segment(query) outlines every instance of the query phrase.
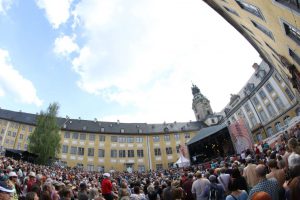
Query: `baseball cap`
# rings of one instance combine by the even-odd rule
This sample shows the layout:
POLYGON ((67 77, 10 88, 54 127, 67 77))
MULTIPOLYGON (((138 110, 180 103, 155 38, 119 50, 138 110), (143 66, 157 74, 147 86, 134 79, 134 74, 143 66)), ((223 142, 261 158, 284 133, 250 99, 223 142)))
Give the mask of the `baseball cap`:
POLYGON ((104 173, 103 176, 108 177, 110 177, 110 174, 108 173, 104 173))
POLYGON ((10 172, 8 176, 11 177, 18 177, 16 173, 12 171, 13 172, 10 172))

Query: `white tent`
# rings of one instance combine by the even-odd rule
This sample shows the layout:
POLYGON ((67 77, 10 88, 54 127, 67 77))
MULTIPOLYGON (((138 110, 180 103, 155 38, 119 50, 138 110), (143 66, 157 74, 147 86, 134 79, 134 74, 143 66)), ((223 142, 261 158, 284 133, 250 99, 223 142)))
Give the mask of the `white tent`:
POLYGON ((182 154, 180 154, 180 158, 175 162, 175 165, 178 165, 178 167, 185 167, 190 166, 190 162, 189 159, 185 158, 182 154))

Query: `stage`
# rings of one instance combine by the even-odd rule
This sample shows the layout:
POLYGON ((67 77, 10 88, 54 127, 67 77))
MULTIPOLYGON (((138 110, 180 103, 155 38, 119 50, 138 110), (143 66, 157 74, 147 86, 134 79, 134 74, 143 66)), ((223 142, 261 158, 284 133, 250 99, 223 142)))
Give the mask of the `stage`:
POLYGON ((218 126, 213 126, 201 129, 195 137, 190 140, 187 144, 191 162, 192 165, 195 164, 205 163, 206 162, 216 158, 230 156, 235 154, 235 150, 230 135, 229 131, 226 125, 216 125, 218 126))

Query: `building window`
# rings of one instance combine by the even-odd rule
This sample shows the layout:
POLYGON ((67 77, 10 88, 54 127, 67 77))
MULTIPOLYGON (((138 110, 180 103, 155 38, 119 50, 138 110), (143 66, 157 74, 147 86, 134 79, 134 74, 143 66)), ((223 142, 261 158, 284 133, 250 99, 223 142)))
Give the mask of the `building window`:
POLYGON ((8 134, 6 135, 11 136, 11 131, 8 131, 8 134))
POLYGON ((118 137, 116 136, 111 136, 111 142, 118 142, 118 137))
POLYGON ((267 83, 266 86, 267 91, 270 93, 274 91, 273 86, 269 83, 267 83))
POLYGON ((94 165, 88 164, 87 167, 87 171, 94 171, 94 165))
POLYGON ((239 15, 234 9, 226 7, 227 6, 223 6, 225 9, 226 10, 231 13, 239 17, 239 15))
POLYGON ((244 10, 245 10, 250 13, 262 19, 263 21, 264 19, 264 18, 260 10, 260 9, 253 5, 247 3, 241 0, 236 0, 237 4, 244 10))
POLYGON ((170 135, 164 135, 164 140, 166 141, 170 141, 170 135))
POLYGON ((280 122, 278 122, 275 124, 275 128, 277 132, 281 131, 282 130, 280 122))
POLYGON ((144 157, 143 150, 137 150, 137 157, 144 157))
POLYGON ((251 122, 253 126, 256 126, 257 125, 257 121, 255 117, 252 115, 249 117, 251 122))
POLYGON ((296 51, 293 51, 293 50, 289 48, 289 54, 293 59, 293 60, 299 64, 300 66, 300 56, 299 55, 294 52, 296 51))
POLYGON ((284 27, 286 35, 293 40, 298 44, 300 45, 300 30, 299 30, 293 26, 285 22, 283 22, 284 27))
POLYGON ((94 155, 94 148, 88 148, 88 156, 89 156, 93 157, 94 155))
POLYGON ((254 35, 254 33, 247 27, 241 24, 242 28, 246 30, 250 33, 254 35))
POLYGON ((278 96, 274 101, 275 104, 278 109, 279 110, 283 110, 285 107, 282 101, 278 96))
POLYGON ((62 153, 68 153, 68 146, 66 145, 62 145, 62 153))
POLYGON ((267 136, 270 137, 273 135, 273 130, 270 126, 268 129, 267 127, 267 136))
POLYGON ((189 139, 190 137, 190 133, 185 133, 185 139, 189 139))
POLYGON ((86 140, 86 134, 84 133, 80 133, 80 140, 86 140))
POLYGON ((19 137, 19 139, 23 139, 23 134, 20 134, 19 137))
POLYGON ((172 147, 166 147, 166 153, 167 155, 172 154, 172 147))
POLYGON ((78 133, 73 133, 72 135, 72 139, 78 139, 78 133))
POLYGON ((268 119, 266 113, 265 114, 264 110, 260 110, 259 112, 260 118, 261 118, 263 122, 267 122, 268 119))
POLYGON ((280 82, 282 81, 282 79, 278 73, 274 73, 276 74, 274 76, 277 81, 280 82))
POLYGON ((277 114, 276 113, 272 105, 270 104, 269 104, 265 107, 267 107, 268 112, 271 117, 273 117, 277 114))
POLYGON ((70 132, 65 132, 64 134, 64 138, 70 138, 70 132))
POLYGON ((264 91, 262 90, 259 91, 259 97, 260 95, 261 99, 265 99, 266 97, 266 95, 264 91))
POLYGON ((294 10, 298 12, 300 12, 300 4, 299 0, 274 0, 277 2, 285 6, 294 10))
POLYGON ((103 149, 98 149, 98 157, 105 157, 105 150, 103 149))
POLYGON ((258 106, 259 105, 259 101, 258 101, 257 97, 253 97, 252 100, 254 104, 254 105, 258 106))
POLYGON ((117 157, 117 150, 111 150, 111 157, 113 158, 117 157))
POLYGON ((77 166, 77 168, 82 169, 84 168, 82 167, 84 167, 82 163, 78 163, 77 166))
POLYGON ((179 141, 180 139, 180 134, 179 133, 175 133, 174 135, 175 141, 179 141))
POLYGON ((12 137, 16 137, 16 132, 13 132, 12 137))
POLYGON ((118 137, 118 142, 121 143, 126 143, 126 137, 118 137))
POLYGON ((251 112, 251 110, 249 104, 245 104, 244 107, 246 111, 247 112, 251 112))
POLYGON ((285 91, 286 95, 288 96, 291 101, 294 100, 294 96, 288 88, 286 88, 285 91))
POLYGON ((128 143, 134 143, 134 137, 128 137, 127 140, 128 143))
POLYGON ((285 118, 284 116, 284 124, 287 125, 288 125, 291 120, 290 116, 286 116, 285 118))
POLYGON ((105 167, 103 166, 98 166, 98 172, 103 173, 105 172, 105 167))
POLYGON ((105 140, 105 136, 103 135, 99 135, 99 141, 100 141, 104 142, 105 140))
POLYGON ((100 130, 100 132, 105 132, 105 128, 103 127, 101 127, 100 130))
POLYGON ((145 166, 143 165, 138 165, 138 172, 145 172, 145 166))
POLYGON ((84 148, 82 147, 78 147, 78 155, 84 155, 84 148))
POLYGON ((2 128, 1 133, 2 134, 4 134, 5 130, 6 129, 2 128))
POLYGON ((156 170, 162 170, 163 169, 163 165, 161 164, 156 164, 156 170))
POLYGON ((176 152, 179 153, 180 153, 180 145, 177 145, 176 148, 176 152))
POLYGON ((78 154, 77 153, 77 147, 75 147, 71 146, 71 152, 70 153, 74 155, 78 154))
POLYGON ((29 127, 29 131, 30 133, 33 132, 33 128, 31 127, 29 127))
POLYGON ((95 141, 95 134, 89 134, 89 141, 95 141))
POLYGON ((258 141, 262 141, 263 137, 262 139, 262 136, 261 133, 257 134, 257 139, 258 141))
POLYGON ((126 157, 126 151, 124 150, 119 150, 119 157, 126 157))
POLYGON ((153 142, 159 142, 160 141, 160 137, 158 136, 153 136, 153 142))
POLYGON ((136 137, 135 139, 136 143, 143 143, 143 137, 136 137))
POLYGON ((252 24, 258 29, 268 36, 273 40, 274 40, 274 38, 272 32, 262 25, 258 23, 251 20, 252 24))
POLYGON ((128 150, 128 157, 134 157, 134 150, 128 150))
POLYGON ((159 148, 155 148, 154 150, 155 156, 161 156, 161 149, 159 148))
POLYGON ((124 133, 126 131, 124 129, 120 129, 120 133, 124 133))

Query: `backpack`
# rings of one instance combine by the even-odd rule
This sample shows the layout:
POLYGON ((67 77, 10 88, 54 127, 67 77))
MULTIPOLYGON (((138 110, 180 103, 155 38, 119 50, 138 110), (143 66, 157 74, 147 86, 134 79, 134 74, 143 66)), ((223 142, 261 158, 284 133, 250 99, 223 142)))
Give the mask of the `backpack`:
POLYGON ((218 191, 216 187, 212 186, 211 185, 209 193, 208 200, 217 200, 218 198, 218 191))

